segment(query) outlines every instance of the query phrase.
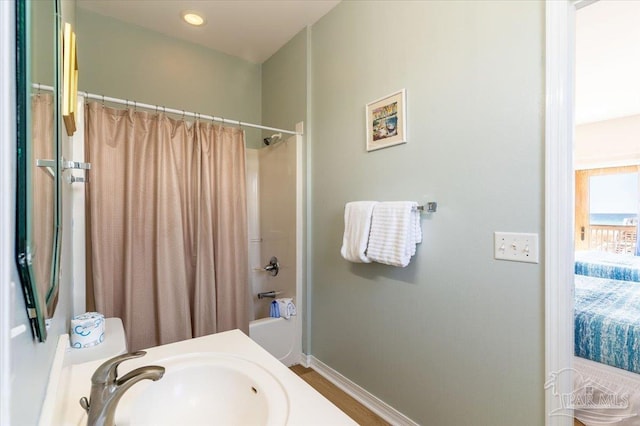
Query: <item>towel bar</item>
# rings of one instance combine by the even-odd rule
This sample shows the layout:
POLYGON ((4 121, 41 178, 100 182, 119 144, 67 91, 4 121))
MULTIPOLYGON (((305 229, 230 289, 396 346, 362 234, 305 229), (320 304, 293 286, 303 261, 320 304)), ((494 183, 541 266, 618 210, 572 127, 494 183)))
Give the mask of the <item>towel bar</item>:
POLYGON ((417 206, 417 210, 421 212, 430 213, 435 213, 437 210, 437 202, 428 202, 424 205, 421 205, 417 206))

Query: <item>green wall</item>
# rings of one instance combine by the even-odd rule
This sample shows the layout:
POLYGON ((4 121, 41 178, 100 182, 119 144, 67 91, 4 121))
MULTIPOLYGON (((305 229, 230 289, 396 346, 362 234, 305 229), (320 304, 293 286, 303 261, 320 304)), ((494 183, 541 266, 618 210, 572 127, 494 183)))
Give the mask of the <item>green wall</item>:
POLYGON ((543 265, 494 261, 493 256, 493 231, 534 232, 543 236, 544 148, 543 142, 544 4, 540 1, 430 1, 418 2, 344 1, 311 28, 311 201, 310 210, 312 283, 311 354, 419 423, 427 425, 539 425, 544 423, 544 304, 543 265), (403 269, 377 264, 352 264, 340 258, 345 202, 356 200, 393 200, 438 201, 438 213, 422 216, 423 240, 409 266, 403 269), (407 90, 408 144, 367 153, 365 147, 364 104, 402 88, 407 90))
MULTIPOLYGON (((262 122, 272 127, 294 130, 297 122, 306 122, 306 107, 307 99, 306 95, 307 81, 307 29, 301 31, 276 53, 262 64, 262 122)), ((266 131, 264 136, 270 136, 273 132, 266 131)))
MULTIPOLYGON (((90 12, 79 7, 76 12, 77 16, 78 57, 79 67, 79 90, 155 105, 163 106, 254 123, 261 123, 261 66, 212 50, 90 12)), ((262 134, 256 130, 247 130, 247 143, 249 147, 259 146, 262 134)))
POLYGON ((54 73, 55 61, 55 22, 54 18, 55 14, 55 3, 51 1, 30 1, 29 6, 31 11, 30 20, 30 34, 31 40, 30 63, 31 81, 34 83, 39 83, 44 85, 53 86, 55 77, 54 73))

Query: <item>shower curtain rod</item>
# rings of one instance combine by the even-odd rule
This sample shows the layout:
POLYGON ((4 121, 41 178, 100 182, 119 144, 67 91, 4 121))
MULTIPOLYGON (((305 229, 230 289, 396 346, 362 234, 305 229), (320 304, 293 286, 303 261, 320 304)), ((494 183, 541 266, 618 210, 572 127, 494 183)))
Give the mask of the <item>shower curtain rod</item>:
MULTIPOLYGON (((120 104, 127 106, 132 106, 135 108, 140 108, 174 114, 192 118, 209 120, 219 122, 226 124, 236 125, 240 127, 247 127, 293 135, 298 135, 301 133, 294 131, 265 126, 219 117, 169 108, 122 99, 93 94, 86 92, 78 91, 78 94, 90 99, 106 102, 120 104)), ((39 84, 34 82, 31 87, 41 90, 53 91, 53 87, 39 84)))

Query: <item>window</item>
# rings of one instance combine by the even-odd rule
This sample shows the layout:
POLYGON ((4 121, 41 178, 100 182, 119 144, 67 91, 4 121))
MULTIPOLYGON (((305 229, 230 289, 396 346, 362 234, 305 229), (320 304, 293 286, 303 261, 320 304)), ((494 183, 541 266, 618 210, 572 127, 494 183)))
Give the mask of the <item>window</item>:
POLYGON ((628 255, 635 255, 638 247, 637 240, 639 193, 640 195, 640 166, 635 166, 625 167, 594 169, 576 171, 576 233, 575 237, 576 245, 576 250, 595 250, 628 255))

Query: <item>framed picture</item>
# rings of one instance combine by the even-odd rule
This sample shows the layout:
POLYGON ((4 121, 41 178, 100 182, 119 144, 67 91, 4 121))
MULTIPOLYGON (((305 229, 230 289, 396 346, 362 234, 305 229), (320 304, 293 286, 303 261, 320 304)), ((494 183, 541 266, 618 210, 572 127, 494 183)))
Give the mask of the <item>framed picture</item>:
POLYGON ((396 145, 406 143, 406 91, 404 89, 379 99, 371 102, 366 105, 366 129, 367 136, 366 147, 367 151, 371 151, 396 145))

